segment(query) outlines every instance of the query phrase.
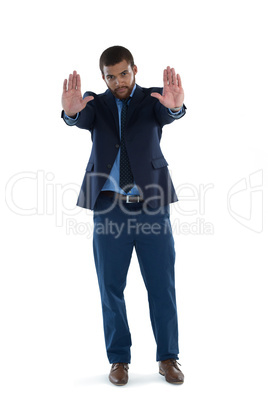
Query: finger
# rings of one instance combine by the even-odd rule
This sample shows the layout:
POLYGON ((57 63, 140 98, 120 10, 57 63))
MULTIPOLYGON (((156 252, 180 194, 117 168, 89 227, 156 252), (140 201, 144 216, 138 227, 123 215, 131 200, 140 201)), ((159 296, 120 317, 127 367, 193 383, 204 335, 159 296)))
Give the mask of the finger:
POLYGON ((178 87, 182 87, 181 79, 179 74, 177 74, 178 87))
POLYGON ((150 94, 152 95, 150 96, 157 98, 159 100, 162 98, 162 97, 163 96, 158 93, 154 92, 150 94))
POLYGON ((65 79, 63 83, 63 92, 66 93, 67 91, 67 79, 65 79))
POLYGON ((73 76, 71 73, 69 76, 68 87, 68 91, 71 90, 72 90, 73 86, 73 76))
POLYGON ((175 70, 173 67, 171 70, 172 85, 173 85, 177 86, 177 82, 175 70))
POLYGON ((163 78, 164 86, 167 86, 168 85, 167 74, 167 69, 165 69, 163 73, 163 78))
POLYGON ((73 89, 76 89, 77 85, 77 71, 74 70, 73 73, 73 89))
POLYGON ((168 66, 167 69, 167 75, 168 85, 171 85, 172 81, 171 72, 170 66, 168 66))
POLYGON ((81 91, 81 79, 79 74, 77 74, 77 79, 76 80, 77 84, 76 82, 77 88, 77 90, 81 91))

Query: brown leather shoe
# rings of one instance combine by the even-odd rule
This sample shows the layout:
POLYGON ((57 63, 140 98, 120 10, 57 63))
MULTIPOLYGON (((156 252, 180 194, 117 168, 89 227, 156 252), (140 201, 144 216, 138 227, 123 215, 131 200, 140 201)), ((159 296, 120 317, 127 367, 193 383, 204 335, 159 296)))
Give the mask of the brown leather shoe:
POLYGON ((174 359, 166 359, 168 360, 160 361, 159 364, 159 373, 164 376, 165 376, 166 381, 173 384, 182 384, 184 381, 184 376, 178 366, 179 363, 174 359))
POLYGON ((115 385, 123 385, 127 384, 128 380, 128 371, 129 367, 127 363, 113 363, 111 369, 109 376, 109 381, 115 385))

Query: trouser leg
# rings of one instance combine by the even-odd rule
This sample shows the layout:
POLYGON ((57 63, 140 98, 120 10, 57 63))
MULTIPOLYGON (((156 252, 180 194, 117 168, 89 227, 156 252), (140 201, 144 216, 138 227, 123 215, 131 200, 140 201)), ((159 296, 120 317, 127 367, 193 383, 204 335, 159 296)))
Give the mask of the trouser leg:
MULTIPOLYGON (((130 363, 131 357, 130 351, 131 343, 131 336, 128 324, 124 296, 127 274, 131 258, 133 247, 133 239, 127 235, 126 228, 124 221, 124 216, 119 208, 115 207, 109 212, 102 215, 96 215, 94 212, 94 224, 93 247, 96 268, 101 298, 103 317, 103 323, 107 355, 110 363, 121 362, 130 363)), ((98 209, 107 207, 110 201, 111 200, 98 200, 98 209)))
POLYGON ((135 246, 140 267, 146 288, 147 288, 151 322, 157 346, 156 361, 172 358, 178 358, 179 349, 178 344, 178 329, 174 271, 175 255, 174 241, 169 218, 169 206, 163 208, 162 212, 152 216, 149 216, 143 213, 138 220, 140 229, 135 239, 135 246), (146 230, 142 231, 143 226, 146 230))

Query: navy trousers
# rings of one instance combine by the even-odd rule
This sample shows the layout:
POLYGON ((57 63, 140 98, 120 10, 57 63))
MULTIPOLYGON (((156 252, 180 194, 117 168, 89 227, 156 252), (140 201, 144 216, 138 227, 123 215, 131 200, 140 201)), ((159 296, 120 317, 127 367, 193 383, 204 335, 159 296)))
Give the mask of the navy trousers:
POLYGON ((101 298, 105 341, 108 359, 110 363, 122 362, 131 363, 131 336, 128 324, 124 296, 127 274, 133 249, 135 247, 142 275, 148 294, 151 323, 157 347, 156 356, 157 361, 173 358, 178 359, 179 348, 178 343, 178 328, 174 272, 175 254, 174 243, 169 216, 169 205, 156 210, 142 203, 128 203, 100 194, 97 200, 94 210, 94 223, 93 246, 94 256, 101 298))

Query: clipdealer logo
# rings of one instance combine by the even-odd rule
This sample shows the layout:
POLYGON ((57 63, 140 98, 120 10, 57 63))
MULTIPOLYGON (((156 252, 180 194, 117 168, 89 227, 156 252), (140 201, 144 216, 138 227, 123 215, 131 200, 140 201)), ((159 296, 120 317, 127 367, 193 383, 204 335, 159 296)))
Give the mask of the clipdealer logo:
MULTIPOLYGON (((57 227, 65 227, 66 234, 71 235, 81 235, 90 238, 93 234, 94 226, 91 218, 85 222, 84 215, 93 216, 93 211, 86 209, 77 207, 76 202, 80 189, 79 185, 75 183, 70 183, 62 184, 55 182, 55 175, 51 172, 44 172, 42 169, 37 171, 29 171, 19 172, 11 176, 6 185, 6 203, 9 209, 17 215, 26 216, 40 215, 53 216, 57 227), (82 221, 77 218, 80 213, 82 221)), ((214 188, 214 184, 201 184, 197 186, 190 183, 182 183, 176 190, 180 203, 172 203, 172 215, 173 211, 181 218, 175 217, 172 221, 172 229, 175 234, 180 234, 187 235, 191 234, 198 235, 214 234, 214 228, 212 223, 205 220, 205 215, 206 195, 207 191, 214 188)), ((143 228, 138 228, 138 230, 144 230, 146 234, 148 231, 147 227, 143 228)), ((158 231, 156 227, 151 227, 152 232, 158 231)), ((112 224, 108 228, 115 228, 112 224)))
MULTIPOLYGON (((46 172, 40 170, 19 172, 10 177, 6 185, 6 204, 13 213, 24 216, 41 215, 54 216, 56 227, 65 227, 67 235, 76 234, 91 237, 93 233, 93 222, 84 220, 85 214, 92 216, 94 211, 77 207, 76 202, 80 189, 80 185, 73 183, 60 184, 55 182, 55 175, 51 172, 46 172), (82 221, 77 220, 77 216, 82 213, 82 221)), ((207 208, 207 191, 215 188, 212 183, 198 186, 188 183, 182 183, 176 190, 179 202, 171 204, 175 215, 172 220, 172 229, 175 234, 193 235, 214 234, 214 224, 205 219, 207 208)), ((258 233, 263 232, 263 170, 259 169, 233 184, 227 194, 227 211, 233 219, 245 228, 258 233)))

